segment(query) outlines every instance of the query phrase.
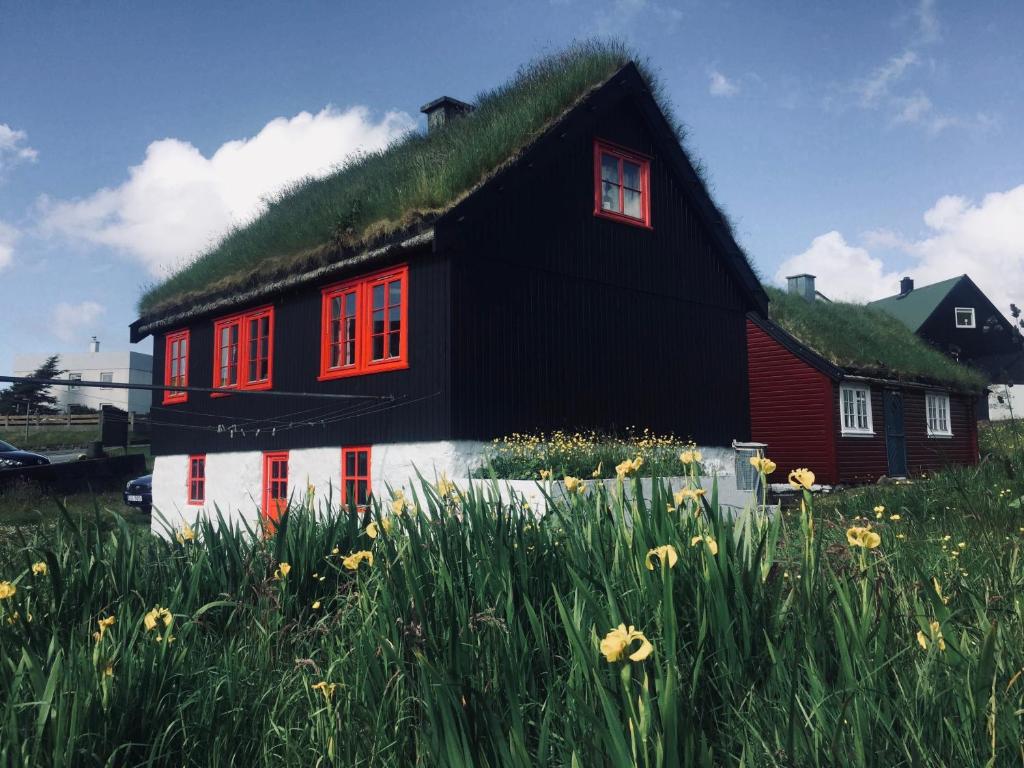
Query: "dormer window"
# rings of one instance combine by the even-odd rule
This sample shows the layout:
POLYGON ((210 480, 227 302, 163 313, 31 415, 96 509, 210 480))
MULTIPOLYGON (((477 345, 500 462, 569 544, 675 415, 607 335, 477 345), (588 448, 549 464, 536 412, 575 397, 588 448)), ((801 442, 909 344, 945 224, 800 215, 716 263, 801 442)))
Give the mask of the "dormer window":
POLYGON ((974 308, 957 307, 955 310, 955 320, 957 328, 975 328, 975 312, 974 308))
POLYGON ((650 159, 637 153, 597 140, 595 144, 595 215, 641 226, 650 226, 650 159))
MULTIPOLYGON (((273 340, 273 308, 269 306, 214 321, 214 364, 213 387, 220 389, 242 389, 253 390, 270 389, 272 384, 273 340)), ((214 397, 228 394, 220 392, 210 395, 214 397)))

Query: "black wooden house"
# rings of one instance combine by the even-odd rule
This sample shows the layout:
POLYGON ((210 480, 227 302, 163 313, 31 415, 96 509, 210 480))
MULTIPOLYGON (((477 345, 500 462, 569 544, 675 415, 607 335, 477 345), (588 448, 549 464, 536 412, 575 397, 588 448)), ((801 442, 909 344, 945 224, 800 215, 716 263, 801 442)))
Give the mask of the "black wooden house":
MULTIPOLYGON (((417 471, 462 476, 490 440, 501 435, 563 429, 613 430, 637 425, 690 438, 707 447, 750 438, 745 314, 766 309, 767 297, 654 95, 648 77, 634 64, 624 61, 586 83, 505 155, 481 166, 479 178, 444 206, 410 215, 385 235, 333 239, 296 259, 264 259, 255 267, 146 304, 132 329, 132 341, 154 336, 155 382, 218 388, 231 393, 174 393, 155 398, 153 414, 154 505, 166 515, 187 512, 189 505, 274 512, 283 498, 311 484, 347 501, 406 483, 417 471), (344 402, 248 394, 234 390, 341 393, 368 397, 344 402)), ((451 142, 519 107, 512 96, 539 72, 534 67, 494 97, 485 95, 478 110, 449 98, 428 104, 430 133, 389 151, 422 151, 423 168, 430 174, 433 142, 451 142)), ((546 78, 558 77, 557 62, 542 69, 546 78)))

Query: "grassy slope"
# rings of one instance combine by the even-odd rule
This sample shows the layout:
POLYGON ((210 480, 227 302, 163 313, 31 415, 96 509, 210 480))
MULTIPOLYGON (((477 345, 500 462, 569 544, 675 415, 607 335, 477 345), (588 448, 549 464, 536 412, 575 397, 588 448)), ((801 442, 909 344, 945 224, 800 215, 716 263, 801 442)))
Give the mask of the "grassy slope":
POLYGON ((629 51, 617 43, 585 43, 527 65, 511 82, 478 96, 476 112, 431 135, 410 134, 383 151, 367 154, 324 178, 300 182, 271 198, 267 210, 253 222, 230 231, 217 245, 144 294, 139 303, 143 314, 190 294, 197 295, 230 281, 243 280, 261 266, 280 269, 286 264, 264 262, 305 254, 325 244, 354 244, 392 230, 401 229, 417 216, 441 210, 452 204, 541 133, 546 125, 632 58, 629 51))
POLYGON ((24 429, 12 429, 6 430, 0 429, 0 440, 10 443, 21 449, 31 451, 49 449, 86 447, 92 441, 99 439, 98 429, 94 427, 86 428, 40 428, 30 427, 27 436, 24 429))
POLYGON ((767 288, 770 300, 770 314, 773 320, 798 339, 837 365, 854 368, 865 374, 901 377, 923 376, 940 382, 973 388, 984 386, 984 380, 973 370, 958 364, 920 340, 899 321, 884 312, 861 305, 841 302, 812 304, 799 297, 774 288, 767 288))

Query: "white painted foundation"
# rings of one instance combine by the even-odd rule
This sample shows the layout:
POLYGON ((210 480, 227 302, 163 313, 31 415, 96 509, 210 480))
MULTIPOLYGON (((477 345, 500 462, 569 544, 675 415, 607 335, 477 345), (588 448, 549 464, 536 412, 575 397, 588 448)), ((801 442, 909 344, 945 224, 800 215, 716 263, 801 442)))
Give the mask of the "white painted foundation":
MULTIPOLYGON (((153 474, 153 532, 164 533, 166 524, 175 529, 201 515, 211 515, 217 510, 227 521, 252 525, 258 521, 262 494, 263 453, 256 451, 208 454, 206 458, 206 503, 202 506, 188 505, 187 499, 188 455, 160 456, 155 459, 153 474)), ((403 489, 410 495, 421 488, 420 477, 432 483, 443 474, 464 491, 471 486, 487 489, 490 485, 490 480, 469 480, 470 471, 479 465, 487 444, 475 441, 441 441, 401 444, 380 444, 371 447, 371 479, 373 495, 378 498, 390 498, 389 490, 403 489)), ((330 499, 334 506, 340 502, 341 464, 341 447, 289 450, 289 488, 294 500, 304 500, 311 485, 318 507, 330 499)), ((703 465, 708 474, 701 483, 710 494, 713 478, 717 478, 720 504, 741 508, 753 502, 751 492, 737 489, 735 471, 735 452, 732 448, 702 447, 703 465)), ((500 480, 499 493, 506 502, 514 495, 525 497, 534 511, 542 514, 547 505, 541 484, 532 480, 500 480)), ((561 483, 552 483, 546 488, 555 498, 562 493, 561 483)), ((683 478, 666 478, 674 489, 683 486, 683 478)), ((649 481, 643 485, 645 495, 649 494, 649 481)))

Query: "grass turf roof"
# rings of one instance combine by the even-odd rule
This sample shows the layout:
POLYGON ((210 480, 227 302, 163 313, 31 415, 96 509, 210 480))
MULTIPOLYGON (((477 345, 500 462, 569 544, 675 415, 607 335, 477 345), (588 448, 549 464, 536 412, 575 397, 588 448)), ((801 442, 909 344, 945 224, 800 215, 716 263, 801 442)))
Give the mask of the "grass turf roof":
MULTIPOLYGON (((250 223, 232 229, 212 248, 191 260, 162 282, 146 289, 138 304, 140 315, 147 316, 219 293, 242 289, 261 280, 324 264, 338 248, 369 246, 398 232, 411 230, 452 206, 544 132, 548 126, 635 57, 622 43, 593 41, 578 44, 524 66, 510 82, 476 97, 476 111, 428 135, 413 132, 380 151, 362 155, 324 178, 302 180, 270 198, 265 211, 250 223)), ((675 122, 651 72, 638 64, 653 95, 682 141, 682 128, 675 122)))
POLYGON ((931 347, 912 332, 901 321, 881 310, 864 305, 840 302, 809 302, 799 296, 766 286, 770 301, 769 312, 771 319, 788 332, 827 360, 856 374, 901 379, 918 379, 933 383, 942 383, 964 389, 978 389, 986 385, 983 377, 972 369, 957 363, 931 347))

